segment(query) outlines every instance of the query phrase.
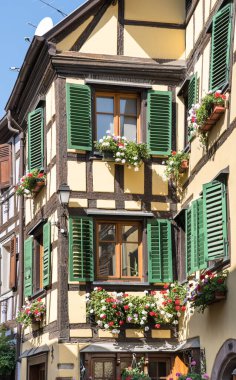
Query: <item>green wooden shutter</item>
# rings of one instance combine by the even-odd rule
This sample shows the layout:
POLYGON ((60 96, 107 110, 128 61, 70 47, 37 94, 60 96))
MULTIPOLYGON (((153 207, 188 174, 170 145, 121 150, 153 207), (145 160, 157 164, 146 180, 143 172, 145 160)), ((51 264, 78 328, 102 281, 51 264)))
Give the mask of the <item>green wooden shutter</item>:
POLYGON ((185 218, 186 234, 186 270, 187 274, 191 274, 192 272, 192 258, 191 260, 192 254, 192 209, 191 207, 186 210, 185 218))
POLYGON ((148 143, 151 154, 156 155, 171 155, 172 131, 172 93, 169 91, 152 91, 152 90, 148 92, 148 143))
POLYGON ((68 141, 68 147, 70 148, 82 150, 92 150, 92 139, 91 116, 91 92, 90 88, 86 85, 66 84, 67 108, 67 119, 68 141))
POLYGON ((39 108, 29 114, 28 117, 28 165, 29 171, 36 169, 42 170, 44 167, 44 127, 44 117, 43 108, 39 108))
POLYGON ((198 234, 197 238, 198 254, 198 269, 205 269, 207 266, 204 243, 205 238, 204 223, 204 215, 203 200, 201 197, 197 202, 198 207, 197 208, 197 228, 198 234))
POLYGON ((203 186, 203 202, 204 214, 205 242, 205 252, 207 252, 207 260, 214 260, 222 258, 227 257, 228 253, 227 230, 227 221, 226 198, 226 183, 216 180, 203 186))
POLYGON ((43 252, 44 250, 43 259, 43 286, 45 287, 49 285, 50 284, 51 264, 51 223, 49 222, 43 225, 43 252))
POLYGON ((222 89, 228 82, 229 78, 230 54, 231 35, 232 23, 232 3, 225 6, 214 16, 213 21, 212 37, 211 48, 211 54, 210 77, 210 89, 214 91, 218 89, 222 89))
POLYGON ((195 104, 197 100, 197 85, 198 83, 197 78, 197 74, 193 74, 191 78, 189 83, 188 90, 188 110, 190 110, 193 104, 195 104))
POLYGON ((31 296, 33 291, 33 237, 29 237, 24 243, 24 296, 27 297, 31 296))
POLYGON ((86 217, 75 217, 69 219, 69 263, 70 281, 93 281, 94 277, 93 248, 93 222, 92 218, 86 217))
POLYGON ((148 264, 149 272, 149 281, 154 283, 159 282, 169 282, 173 281, 172 255, 172 246, 171 227, 171 223, 167 220, 156 219, 154 220, 148 220, 147 229, 148 248, 149 266, 148 264))

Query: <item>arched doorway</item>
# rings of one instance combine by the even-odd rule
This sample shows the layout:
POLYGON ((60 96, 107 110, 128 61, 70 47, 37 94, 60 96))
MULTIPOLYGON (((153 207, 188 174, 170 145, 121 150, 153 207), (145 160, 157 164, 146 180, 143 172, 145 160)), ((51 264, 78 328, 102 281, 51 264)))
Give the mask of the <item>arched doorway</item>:
POLYGON ((212 371, 211 380, 232 380, 232 373, 236 367, 236 340, 234 339, 229 339, 223 344, 218 353, 215 359, 215 360, 212 371))

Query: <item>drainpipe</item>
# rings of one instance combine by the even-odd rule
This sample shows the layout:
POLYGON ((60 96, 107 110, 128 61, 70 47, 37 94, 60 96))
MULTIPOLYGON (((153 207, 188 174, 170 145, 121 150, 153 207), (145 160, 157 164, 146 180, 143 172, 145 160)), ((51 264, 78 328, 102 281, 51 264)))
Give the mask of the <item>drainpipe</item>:
MULTIPOLYGON (((22 194, 19 197, 19 255, 18 259, 19 261, 18 272, 19 270, 18 277, 18 285, 17 283, 18 290, 18 294, 19 310, 23 304, 23 292, 24 258, 24 198, 22 194)), ((20 139, 20 162, 19 173, 20 179, 24 174, 24 141, 25 135, 21 126, 12 118, 10 109, 7 113, 8 129, 12 132, 19 135, 20 139)), ((17 327, 17 337, 16 354, 16 358, 18 361, 21 351, 21 326, 18 322, 17 327)), ((17 377, 17 371, 16 372, 16 379, 17 377)))

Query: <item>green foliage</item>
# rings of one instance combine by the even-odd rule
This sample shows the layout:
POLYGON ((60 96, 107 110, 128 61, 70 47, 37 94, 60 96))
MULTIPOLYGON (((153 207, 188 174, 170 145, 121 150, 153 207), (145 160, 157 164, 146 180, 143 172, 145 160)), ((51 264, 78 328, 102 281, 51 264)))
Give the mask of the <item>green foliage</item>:
POLYGON ((176 183, 177 184, 179 183, 179 179, 181 168, 182 162, 185 160, 189 161, 189 153, 180 151, 181 152, 172 151, 171 155, 166 162, 167 168, 166 166, 165 173, 166 177, 170 179, 173 179, 176 183))
POLYGON ((209 378, 210 377, 206 374, 200 374, 193 371, 191 372, 187 373, 189 374, 179 376, 178 380, 208 380, 209 378))
POLYGON ((13 343, 10 340, 10 338, 5 336, 5 329, 1 327, 0 332, 0 376, 9 375, 12 373, 15 367, 16 361, 15 347, 13 343))
POLYGON ((112 153, 115 162, 121 164, 127 164, 129 168, 134 167, 135 170, 139 170, 139 168, 143 162, 143 160, 146 160, 150 158, 149 152, 146 144, 142 143, 137 143, 133 141, 128 141, 124 136, 122 137, 113 135, 107 132, 108 134, 98 141, 94 141, 95 147, 100 153, 108 152, 112 153))
POLYGON ((228 274, 228 271, 225 271, 214 274, 210 271, 206 271, 206 273, 201 275, 199 280, 194 281, 190 281, 188 287, 188 295, 191 306, 199 312, 203 312, 208 307, 210 303, 214 302, 216 298, 216 293, 220 294, 225 295, 227 291, 227 286, 226 282, 228 274))
POLYGON ((46 175, 38 170, 39 169, 34 169, 26 175, 21 178, 20 181, 20 185, 19 183, 16 187, 15 185, 16 193, 17 195, 32 194, 35 188, 39 182, 43 182, 44 184, 46 177, 46 175))
POLYGON ((144 363, 144 358, 142 357, 139 362, 136 363, 133 369, 131 365, 130 367, 124 369, 122 372, 122 380, 141 380, 139 379, 147 380, 151 380, 149 376, 148 375, 144 373, 143 369, 144 363))

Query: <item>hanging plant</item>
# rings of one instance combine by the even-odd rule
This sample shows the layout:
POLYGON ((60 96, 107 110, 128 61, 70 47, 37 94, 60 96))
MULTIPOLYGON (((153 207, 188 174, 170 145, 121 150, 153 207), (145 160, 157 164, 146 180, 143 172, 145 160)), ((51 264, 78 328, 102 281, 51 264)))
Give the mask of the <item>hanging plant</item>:
POLYGON ((16 320, 18 323, 22 324, 24 328, 29 327, 27 326, 31 325, 36 322, 41 322, 43 319, 46 313, 46 306, 43 302, 41 298, 38 298, 34 301, 30 302, 28 301, 22 308, 18 313, 16 320))
POLYGON ((35 193, 39 192, 41 188, 45 185, 46 177, 45 173, 41 172, 37 169, 35 169, 30 172, 21 178, 19 184, 15 186, 16 194, 19 195, 32 195, 35 193))
POLYGON ((201 103, 195 104, 191 106, 193 107, 189 110, 188 125, 188 130, 190 139, 195 136, 199 136, 200 141, 203 146, 207 146, 208 136, 208 132, 211 128, 217 121, 225 111, 225 107, 226 95, 221 93, 221 91, 217 91, 215 92, 209 91, 206 96, 202 98, 201 103))
POLYGON ((178 187, 179 185, 181 174, 187 171, 189 162, 189 153, 180 151, 181 152, 172 151, 171 155, 166 162, 163 162, 163 164, 166 164, 165 174, 167 178, 173 180, 176 184, 178 187))
POLYGON ((122 372, 122 380, 141 380, 139 379, 147 380, 151 380, 151 379, 148 374, 145 374, 143 370, 144 362, 144 357, 142 357, 137 363, 136 358, 136 354, 133 354, 132 362, 130 367, 124 368, 122 372))
POLYGON ((135 171, 138 171, 140 166, 142 165, 143 161, 149 159, 150 157, 148 150, 147 145, 143 143, 137 143, 133 141, 128 141, 125 136, 116 136, 107 131, 107 135, 98 141, 94 141, 95 147, 99 152, 103 154, 104 160, 109 161, 113 160, 116 164, 124 164, 128 165, 128 168, 134 168, 135 171))

